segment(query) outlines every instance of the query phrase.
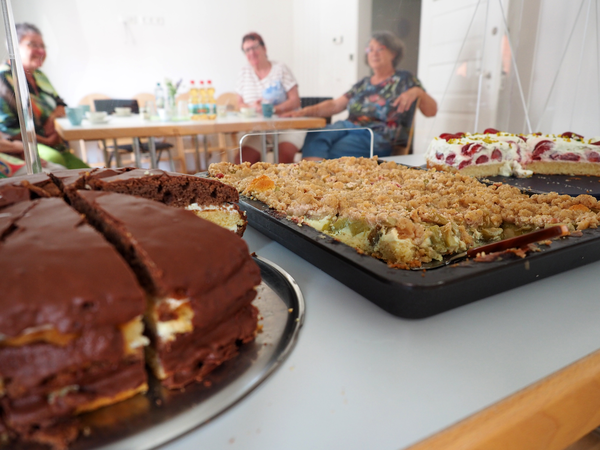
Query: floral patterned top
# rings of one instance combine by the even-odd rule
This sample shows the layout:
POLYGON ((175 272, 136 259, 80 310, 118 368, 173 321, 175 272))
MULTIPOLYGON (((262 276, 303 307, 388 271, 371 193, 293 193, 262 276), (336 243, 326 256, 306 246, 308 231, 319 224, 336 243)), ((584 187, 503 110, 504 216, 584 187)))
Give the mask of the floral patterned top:
POLYGON ((419 80, 409 72, 404 70, 398 70, 395 74, 376 85, 371 84, 370 77, 366 77, 354 85, 349 91, 344 94, 349 100, 348 107, 349 115, 348 120, 357 125, 368 127, 392 145, 402 141, 406 142, 414 113, 415 104, 407 111, 401 114, 392 105, 393 101, 402 93, 415 86, 423 88, 419 80))
MULTIPOLYGON (((44 125, 51 113, 55 110, 58 105, 66 106, 66 104, 59 96, 43 72, 36 70, 33 74, 35 82, 35 87, 28 82, 36 133, 41 136, 45 136, 44 125)), ((11 69, 7 63, 0 64, 0 132, 10 136, 18 135, 21 133, 16 105, 13 80, 11 69)))

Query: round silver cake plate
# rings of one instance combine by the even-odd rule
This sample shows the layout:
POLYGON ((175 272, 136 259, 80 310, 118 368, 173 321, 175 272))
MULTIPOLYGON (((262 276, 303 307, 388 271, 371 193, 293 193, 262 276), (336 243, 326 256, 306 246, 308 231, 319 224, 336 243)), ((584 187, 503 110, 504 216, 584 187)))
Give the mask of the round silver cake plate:
MULTIPOLYGON (((253 303, 259 310, 259 319, 262 329, 254 342, 241 347, 239 355, 211 372, 203 382, 191 385, 180 391, 170 391, 163 388, 152 376, 149 382, 149 391, 144 395, 138 395, 128 400, 82 416, 84 433, 70 446, 70 450, 123 450, 145 450, 158 447, 202 425, 227 410, 245 397, 268 377, 285 359, 293 349, 304 319, 305 304, 300 288, 293 278, 283 269, 270 261, 257 256, 255 260, 260 267, 263 281, 258 288, 258 294, 253 303)), ((29 445, 15 448, 34 449, 29 445)))

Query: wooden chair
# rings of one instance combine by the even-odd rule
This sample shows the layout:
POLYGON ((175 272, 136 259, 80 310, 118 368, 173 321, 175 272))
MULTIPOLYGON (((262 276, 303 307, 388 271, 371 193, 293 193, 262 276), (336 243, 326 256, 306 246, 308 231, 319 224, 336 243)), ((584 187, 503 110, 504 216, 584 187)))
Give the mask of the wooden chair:
POLYGON ((95 111, 95 107, 94 102, 96 100, 106 100, 110 99, 110 97, 106 95, 98 93, 93 93, 85 96, 77 103, 80 105, 85 105, 90 106, 90 110, 95 111))
POLYGON ((155 100, 155 95, 151 93, 140 93, 133 96, 132 99, 137 100, 139 106, 142 107, 146 107, 147 103, 147 102, 151 102, 155 105, 156 105, 155 100))
POLYGON ((412 138, 413 140, 415 121, 416 113, 418 109, 420 100, 416 100, 411 107, 407 116, 411 118, 409 122, 404 124, 400 124, 397 129, 394 141, 394 145, 392 151, 392 155, 406 155, 412 153, 412 138), (402 139, 402 131, 409 127, 408 135, 406 140, 402 139))

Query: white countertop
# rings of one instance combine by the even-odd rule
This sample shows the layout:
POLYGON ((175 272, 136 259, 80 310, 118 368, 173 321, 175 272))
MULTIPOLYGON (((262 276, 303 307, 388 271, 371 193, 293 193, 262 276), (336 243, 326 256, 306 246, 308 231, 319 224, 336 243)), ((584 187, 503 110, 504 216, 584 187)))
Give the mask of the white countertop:
MULTIPOLYGON (((251 250, 283 267, 300 285, 306 300, 306 320, 295 348, 282 366, 244 400, 209 423, 163 447, 169 450, 208 448, 272 450, 287 449, 400 449, 415 443, 500 400, 600 348, 600 304, 597 294, 600 290, 600 261, 425 319, 405 320, 391 315, 267 237, 249 227, 244 236, 251 250)), ((416 165, 423 163, 421 155, 410 155, 396 160, 416 165)))

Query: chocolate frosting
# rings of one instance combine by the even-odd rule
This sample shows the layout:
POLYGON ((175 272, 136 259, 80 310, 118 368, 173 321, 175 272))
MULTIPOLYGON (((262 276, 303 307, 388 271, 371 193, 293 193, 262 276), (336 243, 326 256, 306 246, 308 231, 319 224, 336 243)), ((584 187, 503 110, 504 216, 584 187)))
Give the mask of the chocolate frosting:
MULTIPOLYGON (((96 191, 77 191, 78 196, 95 212, 89 210, 83 211, 93 218, 95 226, 100 226, 99 221, 111 231, 104 234, 116 245, 134 267, 141 265, 146 274, 142 274, 143 283, 153 296, 164 297, 202 299, 209 292, 223 285, 227 286, 221 293, 226 298, 213 299, 212 304, 205 307, 204 312, 208 317, 201 319, 211 321, 214 311, 228 309, 229 302, 238 300, 241 291, 245 292, 260 283, 260 270, 249 255, 246 243, 234 233, 196 216, 192 212, 176 208, 170 208, 160 203, 132 196, 96 191), (236 286, 230 285, 230 279, 236 277, 236 286)), ((74 205, 79 208, 85 207, 75 201, 74 205)))
POLYGON ((6 237, 0 245, 0 293, 0 333, 13 337, 18 335, 26 328, 51 324, 62 333, 79 332, 86 327, 94 327, 106 324, 122 324, 143 313, 145 306, 145 297, 129 267, 114 249, 75 211, 59 198, 39 199, 27 213, 15 222, 16 229, 6 237))
MULTIPOLYGON (((154 200, 173 206, 186 206, 192 203, 197 203, 205 205, 215 205, 230 202, 236 202, 240 199, 237 190, 216 180, 203 178, 155 169, 119 168, 121 169, 101 169, 85 174, 85 189, 108 191, 135 195, 154 200)), ((75 188, 81 188, 79 184, 75 184, 75 188)))

